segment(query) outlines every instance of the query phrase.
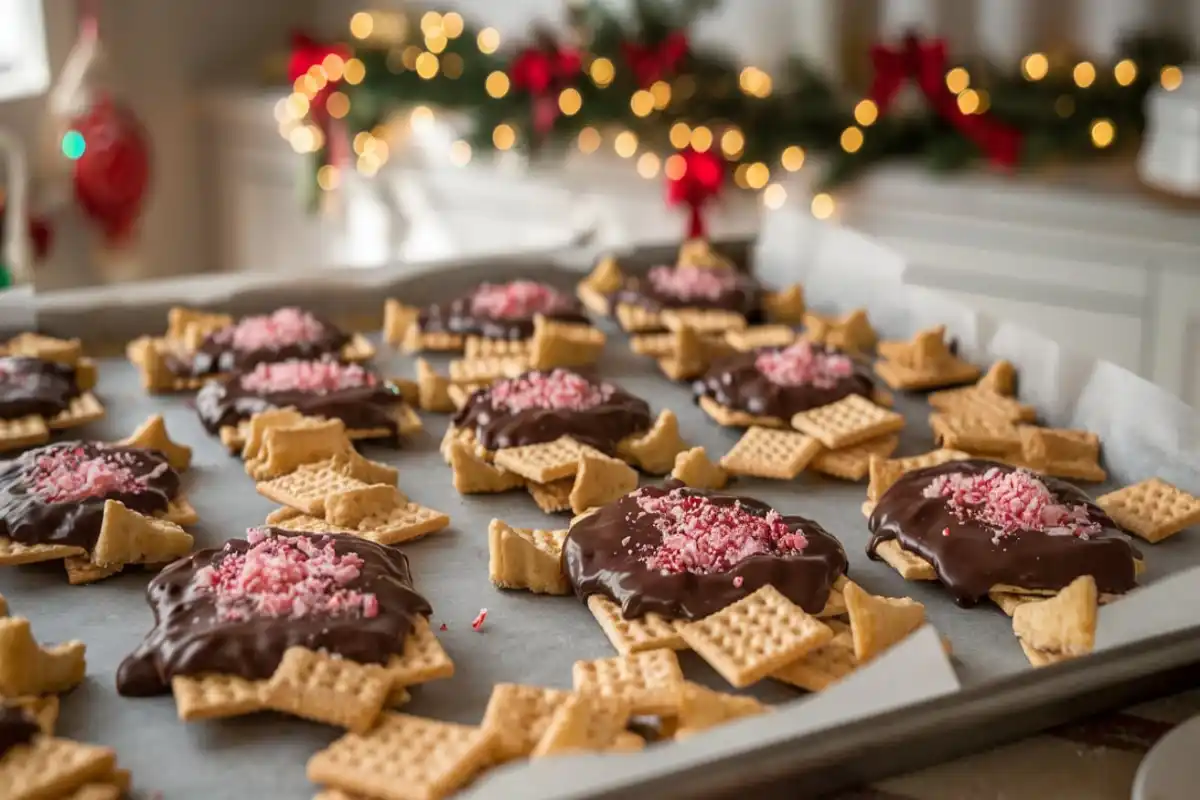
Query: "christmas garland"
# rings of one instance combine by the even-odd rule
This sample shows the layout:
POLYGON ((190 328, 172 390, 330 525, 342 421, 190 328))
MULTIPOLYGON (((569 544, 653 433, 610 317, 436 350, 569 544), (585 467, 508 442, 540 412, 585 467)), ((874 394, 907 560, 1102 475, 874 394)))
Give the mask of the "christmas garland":
MULTIPOLYGON (((828 167, 817 185, 822 193, 841 186, 875 163, 899 157, 922 158, 938 171, 963 168, 983 159, 1004 170, 1020 169, 1051 160, 1101 157, 1136 139, 1144 125, 1144 97, 1158 82, 1170 88, 1182 78, 1176 65, 1186 60, 1186 48, 1165 38, 1143 37, 1127 41, 1111 66, 1033 53, 1008 70, 981 63, 950 63, 944 42, 910 36, 897 46, 875 45, 870 53, 874 76, 866 95, 849 96, 799 60, 790 62, 783 74, 773 76, 691 43, 686 31, 716 0, 638 0, 627 18, 600 4, 572 4, 568 35, 538 29, 519 47, 501 50, 496 30, 470 28, 458 13, 426 12, 420 19, 359 12, 351 21, 354 45, 323 45, 299 38, 292 54, 290 75, 295 93, 282 104, 281 132, 312 157, 313 187, 333 188, 341 169, 354 159, 360 172, 374 174, 388 157, 382 127, 396 110, 423 106, 463 112, 471 122, 471 134, 452 151, 461 163, 475 151, 520 149, 536 154, 572 147, 591 153, 607 141, 645 177, 666 174, 669 200, 690 209, 692 234, 701 232, 701 208, 719 193, 729 173, 741 189, 764 190, 768 202, 783 195, 772 178, 802 168, 806 151, 824 153, 828 167), (899 89, 911 82, 925 99, 920 109, 893 109, 899 89)), ((833 209, 826 194, 813 205, 818 216, 833 209)))

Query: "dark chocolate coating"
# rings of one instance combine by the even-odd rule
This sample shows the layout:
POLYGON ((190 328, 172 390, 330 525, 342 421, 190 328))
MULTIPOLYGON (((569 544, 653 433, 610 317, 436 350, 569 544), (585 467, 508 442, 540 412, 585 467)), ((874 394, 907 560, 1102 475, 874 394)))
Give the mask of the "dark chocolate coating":
POLYGON ((754 278, 735 270, 729 270, 736 278, 736 283, 730 288, 723 291, 714 299, 695 297, 684 298, 657 291, 646 276, 629 278, 625 285, 610 295, 610 304, 614 309, 618 303, 639 306, 651 311, 660 311, 667 309, 688 308, 718 310, 725 310, 740 313, 752 321, 758 319, 762 289, 754 278))
POLYGON ((51 418, 68 409, 71 400, 80 395, 74 367, 31 357, 17 356, 0 357, 0 419, 10 420, 32 415, 51 418))
POLYGON ((259 363, 272 363, 294 359, 315 359, 327 355, 338 355, 350 341, 351 337, 326 320, 316 317, 324 330, 323 335, 313 341, 303 342, 277 347, 272 347, 241 351, 219 341, 220 331, 208 335, 190 358, 168 357, 167 362, 168 369, 175 375, 196 377, 250 370, 259 363))
POLYGON ((215 435, 222 427, 233 426, 261 412, 275 408, 295 407, 301 414, 342 420, 348 429, 359 430, 385 428, 395 434, 396 424, 393 411, 403 400, 391 385, 381 380, 375 386, 350 388, 322 393, 296 391, 265 393, 250 392, 241 386, 242 371, 227 378, 208 381, 195 396, 195 409, 204 428, 215 435))
MULTIPOLYGON (((568 436, 608 454, 614 454, 618 443, 629 436, 647 431, 653 425, 648 403, 614 386, 611 395, 606 401, 587 409, 527 409, 516 413, 492 407, 490 388, 477 389, 453 418, 454 427, 474 429, 478 441, 488 450, 495 450, 554 441, 563 436, 568 436)), ((600 384, 589 379, 593 386, 600 384)))
POLYGON ((0 758, 19 745, 28 744, 41 732, 37 723, 21 707, 0 705, 0 758))
MULTIPOLYGON (((783 516, 784 523, 807 536, 808 544, 801 553, 786 555, 756 555, 745 559, 728 571, 706 574, 682 573, 664 574, 645 566, 639 553, 657 548, 663 537, 653 524, 659 515, 643 512, 630 494, 573 524, 563 546, 563 568, 577 596, 582 600, 596 593, 607 597, 621 606, 623 616, 629 620, 653 612, 671 619, 700 620, 769 584, 809 613, 818 613, 824 608, 834 582, 847 571, 848 562, 841 544, 818 524, 801 516, 783 516), (733 582, 740 575, 740 586, 733 582)), ((660 487, 644 487, 638 490, 656 498, 680 487, 689 495, 709 497, 715 504, 730 505, 740 502, 745 511, 764 517, 772 508, 759 500, 686 487, 676 481, 669 481, 660 487)))
POLYGON ((937 476, 954 473, 980 474, 994 468, 1013 473, 1014 468, 983 459, 951 462, 910 472, 899 479, 879 500, 867 524, 872 535, 867 552, 874 559, 878 543, 891 539, 932 563, 939 577, 960 606, 971 607, 986 596, 991 588, 999 584, 1029 589, 1060 590, 1082 575, 1093 575, 1100 593, 1124 593, 1136 587, 1135 560, 1141 557, 1117 524, 1079 488, 1055 478, 1037 475, 1061 505, 1087 504, 1088 519, 1101 525, 1103 530, 1084 539, 1071 535, 1054 536, 1025 529, 999 537, 994 544, 995 530, 973 520, 959 521, 944 497, 924 498, 922 492, 937 476))
MULTIPOLYGON (((872 395, 874 383, 869 371, 861 364, 854 362, 854 373, 838 380, 833 386, 826 388, 809 385, 784 386, 772 382, 755 367, 757 352, 748 352, 734 355, 714 363, 703 377, 693 382, 693 390, 697 399, 707 396, 723 406, 756 415, 774 417, 788 421, 797 413, 833 403, 855 393, 869 399, 872 395)), ((834 348, 813 344, 814 350, 825 353, 839 353, 834 348)))
MULTIPOLYGON (((445 333, 505 340, 519 340, 531 338, 534 328, 533 316, 516 318, 495 318, 477 315, 472 310, 472 302, 475 295, 473 291, 465 295, 445 303, 433 304, 420 311, 418 324, 421 331, 431 333, 445 333)), ((585 324, 589 322, 579 301, 570 295, 562 294, 562 307, 545 310, 541 315, 547 318, 564 322, 585 324)))
POLYGON ((364 561, 359 576, 344 585, 346 589, 375 594, 380 608, 377 616, 313 614, 299 618, 261 616, 239 621, 225 621, 218 618, 214 592, 198 590, 194 580, 199 569, 219 565, 228 553, 245 552, 252 546, 244 539, 229 540, 222 549, 205 549, 173 562, 155 577, 145 592, 156 624, 136 650, 121 663, 117 675, 117 691, 124 696, 148 696, 169 692, 172 677, 210 673, 238 676, 252 681, 271 677, 288 647, 297 646, 333 653, 356 662, 382 664, 404 651, 405 641, 419 617, 432 613, 429 603, 413 589, 407 557, 401 551, 352 536, 297 533, 267 527, 269 535, 308 537, 320 548, 330 541, 339 555, 354 553, 364 561))
POLYGON ((0 536, 25 544, 48 544, 78 546, 91 551, 100 533, 105 501, 111 499, 121 502, 131 510, 148 515, 166 511, 170 502, 180 492, 179 474, 170 467, 165 456, 157 451, 91 442, 67 441, 27 451, 11 461, 0 462, 0 536), (146 489, 136 493, 112 492, 80 501, 47 503, 33 493, 29 481, 30 472, 39 458, 56 450, 80 448, 86 458, 120 454, 123 465, 135 475, 148 477, 146 489))

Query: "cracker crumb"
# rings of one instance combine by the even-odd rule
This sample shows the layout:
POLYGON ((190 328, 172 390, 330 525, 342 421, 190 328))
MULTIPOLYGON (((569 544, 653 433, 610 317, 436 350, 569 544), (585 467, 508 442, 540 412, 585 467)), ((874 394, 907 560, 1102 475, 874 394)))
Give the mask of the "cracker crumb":
POLYGON ((439 630, 442 631, 447 631, 448 629, 446 624, 442 623, 440 626, 439 630))

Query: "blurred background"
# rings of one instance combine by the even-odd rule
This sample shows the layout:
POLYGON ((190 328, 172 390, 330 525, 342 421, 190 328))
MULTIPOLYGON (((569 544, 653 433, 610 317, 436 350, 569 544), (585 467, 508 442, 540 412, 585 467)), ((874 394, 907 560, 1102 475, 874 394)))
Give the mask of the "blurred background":
POLYGON ((755 236, 766 213, 860 228, 903 255, 910 283, 938 288, 1153 378, 1195 404, 1200 400, 1200 79, 1188 64, 1200 45, 1200 0, 599 0, 467 0, 422 4, 391 0, 0 0, 0 115, 7 282, 32 278, 41 293, 186 275, 345 269, 586 245, 597 250, 675 241, 692 231, 715 238, 755 236))

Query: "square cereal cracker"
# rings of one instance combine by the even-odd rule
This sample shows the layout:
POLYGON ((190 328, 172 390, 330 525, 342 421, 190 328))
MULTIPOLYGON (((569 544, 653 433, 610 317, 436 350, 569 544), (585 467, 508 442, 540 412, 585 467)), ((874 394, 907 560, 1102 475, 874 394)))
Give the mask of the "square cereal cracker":
POLYGON ((1182 490, 1159 478, 1155 477, 1104 495, 1097 500, 1097 504, 1126 530, 1151 543, 1156 543, 1194 525, 1200 525, 1200 498, 1182 490))
POLYGON ((549 725, 554 712, 573 694, 568 691, 508 683, 494 684, 481 726, 491 733, 496 757, 503 762, 530 755, 549 725))
POLYGON ((732 685, 739 688, 751 685, 778 669, 827 643, 833 636, 832 630, 789 600, 768 583, 750 595, 703 619, 681 626, 680 633, 685 642, 732 685))
POLYGON ((721 467, 732 474, 783 480, 791 480, 798 476, 821 450, 821 445, 816 439, 793 431, 774 430, 752 426, 719 462, 721 467))
POLYGON ((835 449, 846 447, 900 431, 905 425, 904 415, 876 405, 860 395, 849 395, 836 402, 794 415, 791 421, 793 427, 821 442, 826 448, 835 449))
POLYGON ((682 703, 683 676, 675 652, 668 649, 657 649, 605 659, 575 662, 572 672, 575 691, 594 694, 628 704, 632 714, 671 715, 678 713, 682 703))
POLYGON ((899 445, 899 436, 890 434, 853 445, 833 450, 822 450, 807 467, 811 470, 834 477, 852 481, 860 481, 868 476, 871 456, 887 459, 899 445))
POLYGON ((176 676, 172 679, 171 684, 179 719, 183 721, 192 721, 240 716, 265 710, 265 681, 251 681, 233 675, 210 674, 198 676, 176 676))
POLYGON ((452 677, 454 673, 454 665, 434 634, 428 620, 422 617, 414 622, 412 631, 408 636, 403 654, 391 658, 385 667, 393 687, 405 687, 434 680, 452 677))
POLYGON ((571 694, 558 706, 532 752, 532 757, 537 758, 564 753, 614 750, 623 748, 618 739, 627 733, 626 728, 630 714, 628 705, 612 699, 583 694, 571 694))
POLYGON ((780 418, 752 414, 722 405, 710 397, 702 396, 698 401, 700 408, 720 425, 727 427, 745 428, 750 427, 787 428, 787 422, 780 418))
POLYGON ((812 692, 821 691, 852 673, 858 666, 854 653, 853 642, 851 632, 847 629, 835 634, 832 640, 820 648, 772 673, 770 678, 812 692))
POLYGON ((592 595, 587 598, 588 607, 612 645, 620 653, 624 655, 662 648, 680 650, 688 648, 679 631, 683 623, 669 619, 652 612, 638 618, 626 619, 622 614, 620 606, 607 597, 600 595, 592 595))
POLYGON ((532 481, 543 484, 575 475, 578 468, 579 456, 584 451, 599 452, 565 436, 550 442, 503 449, 496 452, 494 459, 495 465, 532 481))

